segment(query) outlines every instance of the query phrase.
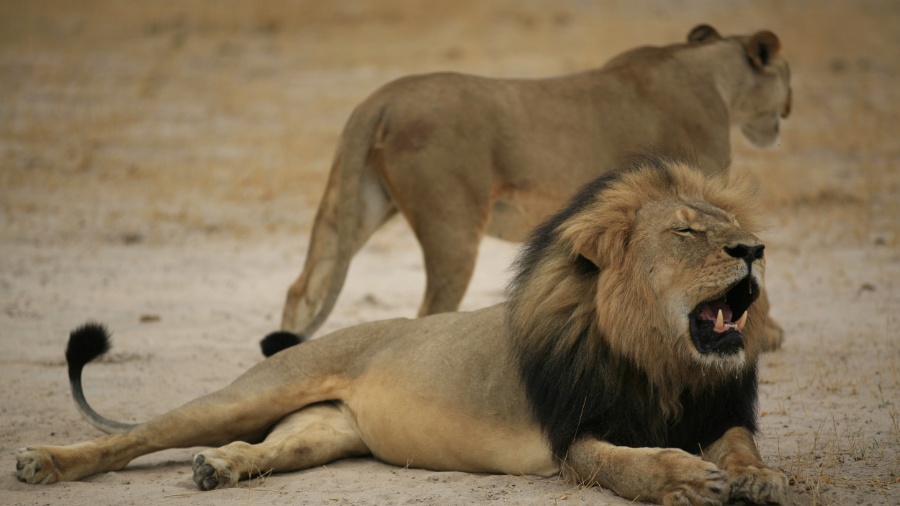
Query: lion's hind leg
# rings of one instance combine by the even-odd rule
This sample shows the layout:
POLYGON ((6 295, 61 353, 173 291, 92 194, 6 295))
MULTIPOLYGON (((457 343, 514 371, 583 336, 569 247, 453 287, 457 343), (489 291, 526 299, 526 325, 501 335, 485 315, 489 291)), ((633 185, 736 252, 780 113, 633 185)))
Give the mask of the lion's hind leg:
POLYGON ((234 486, 240 480, 267 473, 299 470, 325 464, 341 458, 370 454, 349 418, 340 407, 332 403, 322 403, 310 406, 287 416, 277 424, 263 442, 253 445, 243 442, 235 442, 222 447, 203 451, 196 455, 193 462, 193 478, 201 491, 234 486))

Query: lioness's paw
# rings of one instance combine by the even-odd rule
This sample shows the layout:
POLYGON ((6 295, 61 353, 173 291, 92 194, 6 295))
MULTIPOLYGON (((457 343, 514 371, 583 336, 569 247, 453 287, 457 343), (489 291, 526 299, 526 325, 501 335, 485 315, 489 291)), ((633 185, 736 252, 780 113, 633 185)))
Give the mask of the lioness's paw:
POLYGON ((728 500, 730 488, 729 475, 713 464, 681 450, 671 449, 661 450, 658 458, 659 470, 664 479, 661 495, 661 503, 667 506, 714 506, 724 504, 728 500))
POLYGON ((51 484, 60 480, 60 473, 55 464, 52 455, 48 452, 40 448, 30 447, 26 447, 18 450, 16 457, 16 476, 19 481, 25 482, 31 484, 51 484))
POLYGON ((238 481, 239 477, 233 470, 230 462, 216 457, 205 452, 201 452, 194 459, 192 464, 193 474, 193 479, 199 488, 206 491, 221 488, 234 487, 238 481))
POLYGON ((737 500, 744 500, 758 504, 774 503, 779 504, 785 504, 786 500, 787 480, 783 473, 774 469, 763 467, 746 466, 738 468, 730 468, 729 473, 731 480, 731 498, 737 500))

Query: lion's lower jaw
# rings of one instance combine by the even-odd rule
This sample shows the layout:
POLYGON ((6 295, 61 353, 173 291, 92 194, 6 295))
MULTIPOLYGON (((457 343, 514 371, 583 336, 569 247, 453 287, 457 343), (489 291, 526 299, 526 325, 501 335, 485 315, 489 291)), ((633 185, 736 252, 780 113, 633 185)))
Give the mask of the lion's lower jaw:
POLYGON ((735 352, 727 354, 722 354, 713 352, 709 353, 701 353, 695 350, 693 354, 694 359, 702 365, 706 369, 711 369, 718 374, 736 374, 744 371, 747 366, 747 360, 745 351, 741 349, 735 352))

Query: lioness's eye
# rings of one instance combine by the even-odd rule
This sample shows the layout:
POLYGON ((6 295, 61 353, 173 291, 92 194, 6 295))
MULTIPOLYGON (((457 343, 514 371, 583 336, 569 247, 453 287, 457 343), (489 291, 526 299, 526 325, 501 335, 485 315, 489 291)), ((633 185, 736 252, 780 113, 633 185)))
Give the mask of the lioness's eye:
POLYGON ((688 227, 684 228, 676 229, 676 232, 680 234, 692 234, 697 231, 691 228, 688 227))

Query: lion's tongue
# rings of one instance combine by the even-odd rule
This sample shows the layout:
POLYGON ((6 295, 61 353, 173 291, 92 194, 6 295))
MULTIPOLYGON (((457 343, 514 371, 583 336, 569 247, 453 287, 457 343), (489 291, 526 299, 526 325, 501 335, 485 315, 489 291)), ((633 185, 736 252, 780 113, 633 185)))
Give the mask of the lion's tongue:
POLYGON ((717 300, 704 305, 699 314, 699 318, 704 320, 715 321, 720 310, 722 311, 724 322, 728 323, 732 322, 733 315, 732 310, 723 300, 717 300))

